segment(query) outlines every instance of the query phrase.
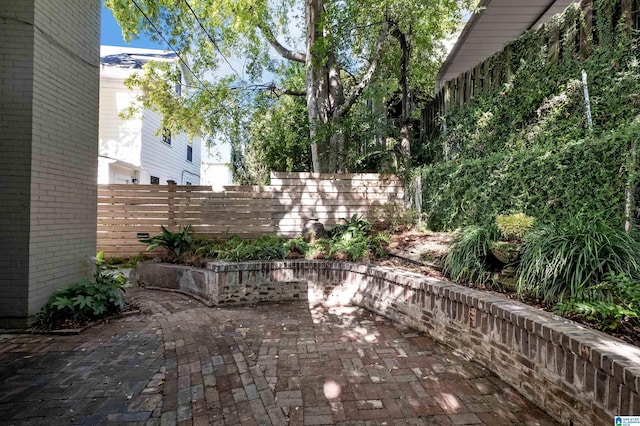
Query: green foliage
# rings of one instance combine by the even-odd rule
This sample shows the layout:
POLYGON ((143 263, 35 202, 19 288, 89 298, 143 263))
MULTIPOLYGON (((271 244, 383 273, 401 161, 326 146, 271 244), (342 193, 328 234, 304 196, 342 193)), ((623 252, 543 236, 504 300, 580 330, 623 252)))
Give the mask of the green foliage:
POLYGON ((123 276, 113 273, 106 265, 104 259, 104 252, 99 252, 94 259, 95 265, 95 272, 92 280, 86 278, 59 290, 52 296, 39 313, 34 327, 40 329, 51 329, 62 326, 70 322, 81 322, 98 319, 102 317, 116 313, 124 307, 125 303, 123 285, 127 282, 123 276))
POLYGON ((233 237, 222 244, 217 254, 219 260, 232 262, 250 260, 278 260, 287 258, 290 250, 286 239, 270 235, 264 235, 253 241, 243 240, 237 237, 233 237))
POLYGON ((584 25, 578 8, 572 7, 538 32, 531 30, 509 44, 504 55, 498 54, 488 61, 501 71, 504 83, 478 93, 462 107, 456 105, 442 118, 447 130, 424 146, 431 163, 421 171, 424 184, 423 205, 430 228, 450 230, 469 224, 489 224, 498 213, 520 211, 536 217, 541 223, 556 223, 580 212, 592 217, 603 217, 614 226, 620 225, 623 219, 625 180, 638 184, 637 167, 631 159, 630 148, 640 132, 640 59, 638 45, 638 33, 615 22, 610 0, 594 0, 595 33, 591 55, 586 59, 579 58, 575 44, 577 29, 584 25), (594 129, 589 133, 586 123, 581 75, 583 68, 588 75, 594 129), (559 25, 563 35, 558 62, 550 60, 548 46, 549 28, 559 25))
POLYGON ((359 236, 367 236, 371 230, 371 224, 361 216, 354 214, 350 219, 344 219, 344 223, 336 225, 329 230, 329 236, 333 239, 338 239, 347 240, 359 236))
POLYGON ((246 147, 247 166, 250 172, 251 181, 261 184, 268 184, 270 171, 280 172, 311 171, 311 159, 308 122, 305 99, 301 97, 284 97, 276 99, 261 95, 256 101, 254 105, 255 110, 249 124, 249 129, 246 147))
POLYGON ((523 213, 515 213, 517 214, 505 215, 498 215, 495 220, 497 228, 506 240, 521 240, 525 235, 533 226, 535 221, 535 217, 528 216, 523 213))
POLYGON ((345 219, 344 223, 332 227, 329 231, 329 238, 327 242, 320 240, 319 247, 326 246, 327 250, 327 257, 332 259, 360 261, 369 257, 379 257, 384 255, 384 246, 390 242, 390 237, 384 233, 373 234, 371 224, 360 216, 354 215, 349 219, 345 219))
POLYGON ((105 265, 108 266, 113 266, 123 268, 135 268, 139 261, 143 261, 148 259, 148 255, 142 254, 128 257, 111 257, 104 259, 105 265))
POLYGON ((147 251, 150 251, 158 247, 161 247, 167 250, 167 252, 171 259, 176 260, 189 251, 192 247, 193 239, 190 234, 191 230, 191 224, 183 227, 181 225, 177 232, 172 232, 161 225, 162 235, 152 237, 147 239, 141 239, 140 242, 147 244, 147 251))
POLYGON ((640 278, 640 244, 629 235, 603 221, 582 216, 574 216, 555 226, 543 226, 529 233, 525 239, 525 246, 518 270, 519 282, 519 293, 532 296, 550 303, 567 300, 584 301, 586 289, 594 290, 594 285, 604 281, 607 274, 621 274, 628 277, 640 278))
MULTIPOLYGON (((344 152, 321 131, 317 139, 322 168, 345 158, 353 165, 359 153, 361 129, 375 124, 375 119, 362 123, 360 114, 349 117, 351 109, 358 103, 364 112, 365 102, 349 102, 365 95, 363 88, 376 87, 366 94, 368 100, 374 99, 379 111, 385 108, 380 100, 387 99, 398 87, 400 48, 383 24, 411 37, 409 76, 411 92, 431 89, 444 49, 441 41, 455 29, 469 0, 455 1, 443 0, 426 2, 419 0, 392 1, 352 0, 340 2, 314 1, 257 2, 253 0, 211 0, 204 2, 153 0, 105 0, 105 6, 111 9, 127 41, 145 33, 158 42, 160 31, 183 58, 188 57, 195 76, 188 75, 187 96, 176 96, 172 89, 175 84, 176 66, 152 63, 145 67, 144 74, 131 78, 129 84, 145 89, 135 109, 147 108, 157 110, 163 117, 162 126, 172 130, 231 137, 231 145, 237 145, 245 133, 256 137, 256 148, 247 149, 247 157, 256 156, 253 161, 269 163, 274 160, 269 153, 283 146, 292 154, 320 127, 327 126, 330 136, 339 135, 355 142, 344 152), (253 103, 257 90, 278 97, 302 93, 302 101, 284 102, 281 117, 266 117, 261 113, 253 114, 260 106, 253 103), (292 67, 281 65, 287 62, 307 65, 298 67, 304 75, 299 84, 291 85, 288 73, 292 67), (242 58, 245 68, 235 69, 225 61, 227 57, 242 58), (267 119, 269 138, 259 133, 262 117, 267 119), (306 41, 311 43, 307 51, 296 52, 306 41), (254 131, 237 131, 238 122, 254 131), (306 126, 309 130, 302 139, 295 139, 306 126), (228 64, 232 73, 216 71, 228 64), (281 61, 273 60, 273 51, 282 56, 281 61), (264 145, 269 149, 262 153, 258 147, 264 145), (330 74, 332 84, 325 84, 330 74), (304 117, 302 123, 293 118, 304 117)), ((287 162, 278 166, 295 167, 308 164, 309 145, 302 157, 287 156, 294 164, 287 162)), ((247 173, 241 175, 262 181, 264 174, 247 173)), ((368 131, 362 138, 370 143, 374 136, 368 131)), ((268 168, 268 164, 260 164, 258 172, 268 168)))
POLYGON ((483 285, 492 285, 492 278, 489 269, 488 256, 490 252, 491 242, 497 237, 497 231, 493 227, 472 225, 462 229, 457 233, 452 241, 450 250, 445 257, 442 265, 444 274, 455 282, 468 282, 483 285))
POLYGON ((640 281, 635 280, 624 274, 617 274, 613 272, 607 272, 600 283, 586 285, 580 288, 577 297, 556 304, 554 311, 561 315, 581 318, 593 324, 598 328, 604 330, 615 330, 625 323, 632 322, 638 325, 640 317, 640 281))
POLYGON ((592 138, 565 143, 554 147, 537 146, 527 150, 496 153, 477 159, 464 159, 434 165, 422 169, 423 195, 423 209, 428 226, 434 230, 449 230, 469 224, 492 224, 497 213, 508 211, 520 211, 537 218, 541 223, 559 222, 572 215, 582 213, 588 216, 600 217, 617 226, 624 222, 624 190, 627 179, 623 166, 627 161, 630 145, 640 130, 640 126, 635 124, 598 138, 592 138))

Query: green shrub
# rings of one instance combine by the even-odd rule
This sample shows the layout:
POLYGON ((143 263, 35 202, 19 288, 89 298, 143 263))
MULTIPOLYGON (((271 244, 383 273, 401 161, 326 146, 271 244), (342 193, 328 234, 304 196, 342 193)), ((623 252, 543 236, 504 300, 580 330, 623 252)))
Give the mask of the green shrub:
POLYGON ((361 216, 355 215, 355 214, 349 219, 344 219, 345 223, 333 226, 329 231, 330 238, 335 239, 349 239, 358 236, 367 236, 371 231, 371 224, 361 216))
POLYGON ((176 260, 180 258, 191 250, 193 241, 193 239, 190 234, 191 230, 191 224, 183 227, 181 225, 177 232, 171 232, 163 226, 161 226, 162 234, 148 239, 141 239, 140 242, 148 244, 146 250, 150 251, 158 247, 161 247, 167 250, 167 252, 171 259, 176 260))
POLYGON ((530 30, 512 42, 504 55, 499 54, 490 59, 488 65, 510 71, 501 84, 478 92, 462 106, 454 102, 443 118, 447 130, 426 143, 432 153, 429 163, 422 169, 423 207, 429 227, 434 230, 452 230, 469 224, 488 225, 499 212, 523 211, 544 223, 556 223, 579 213, 605 218, 613 227, 623 224, 625 182, 638 184, 637 160, 632 160, 631 147, 640 132, 640 33, 620 24, 625 19, 613 12, 615 3, 608 0, 594 0, 593 5, 593 25, 596 35, 589 58, 578 58, 574 37, 567 33, 557 62, 549 60, 548 29, 557 24, 562 28, 579 28, 585 24, 578 8, 569 8, 546 30, 530 30), (583 68, 588 74, 593 130, 587 130, 581 76, 583 68))
POLYGON ((124 292, 123 286, 127 280, 121 275, 113 273, 105 264, 103 252, 99 252, 94 259, 96 267, 93 280, 86 278, 59 290, 51 297, 39 313, 34 327, 40 329, 50 329, 63 326, 68 323, 90 321, 119 312, 125 305, 124 292))
POLYGON ((244 240, 236 236, 214 247, 209 253, 219 260, 226 261, 267 260, 275 260, 286 259, 289 254, 290 249, 286 239, 270 235, 264 235, 255 240, 244 240))
POLYGON ((575 216, 555 226, 543 226, 529 233, 525 239, 525 246, 518 270, 519 282, 519 293, 530 295, 550 303, 566 300, 583 300, 583 290, 603 281, 606 274, 622 274, 629 277, 637 278, 640 274, 640 245, 631 236, 601 220, 575 216))
POLYGON ((329 230, 329 238, 328 242, 320 241, 319 246, 328 245, 327 257, 333 259, 359 261, 365 259, 370 256, 377 257, 384 255, 384 245, 390 243, 390 237, 384 233, 373 234, 371 224, 366 220, 354 214, 350 219, 345 220, 344 224, 337 225, 329 230))
POLYGON ((638 325, 640 318, 640 281, 635 280, 624 274, 616 274, 608 271, 603 277, 603 281, 596 284, 588 284, 579 289, 577 297, 556 304, 554 311, 560 315, 579 318, 588 321, 601 330, 615 330, 627 323, 638 325))
POLYGON ((492 284, 492 278, 488 266, 488 256, 490 249, 491 243, 497 235, 497 231, 491 227, 472 225, 464 228, 454 236, 451 247, 444 259, 443 264, 443 273, 455 282, 468 282, 483 285, 488 285, 492 284))
POLYGON ((521 240, 525 235, 533 226, 535 221, 535 217, 528 216, 523 213, 516 213, 518 214, 504 215, 498 215, 495 221, 498 229, 502 235, 507 240, 521 240))
POLYGON ((466 159, 433 165, 422 169, 423 195, 423 211, 429 228, 433 230, 449 230, 468 225, 491 225, 498 213, 508 211, 521 211, 533 216, 541 223, 558 223, 572 215, 581 214, 603 218, 615 227, 624 222, 625 187, 627 183, 626 168, 630 145, 640 132, 640 125, 636 125, 634 131, 620 130, 605 137, 568 142, 556 148, 535 147, 525 151, 495 153, 479 159, 466 159))

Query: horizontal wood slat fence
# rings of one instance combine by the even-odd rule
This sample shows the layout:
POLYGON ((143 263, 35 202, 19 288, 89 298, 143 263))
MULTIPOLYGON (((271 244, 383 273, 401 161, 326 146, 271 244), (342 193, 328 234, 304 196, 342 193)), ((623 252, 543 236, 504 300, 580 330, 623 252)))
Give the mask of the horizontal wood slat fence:
POLYGON ((272 173, 270 186, 225 186, 223 191, 214 191, 208 186, 156 185, 98 185, 97 251, 104 251, 107 256, 132 256, 144 251, 145 247, 138 239, 161 234, 161 224, 174 232, 181 226, 192 225, 193 233, 210 238, 226 238, 235 235, 245 238, 254 238, 268 233, 292 238, 300 233, 304 224, 311 218, 316 218, 327 226, 331 226, 355 215, 366 215, 374 209, 386 204, 404 205, 404 182, 394 175, 359 174, 272 173))

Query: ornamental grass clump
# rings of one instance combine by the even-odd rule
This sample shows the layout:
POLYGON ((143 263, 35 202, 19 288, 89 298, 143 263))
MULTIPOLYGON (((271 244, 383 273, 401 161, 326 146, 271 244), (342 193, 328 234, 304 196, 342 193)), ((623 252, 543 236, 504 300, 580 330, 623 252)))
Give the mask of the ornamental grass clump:
POLYGON ((454 237, 450 251, 445 257, 442 265, 444 274, 456 282, 470 282, 482 285, 486 285, 492 282, 492 277, 489 271, 488 258, 492 241, 496 238, 497 231, 492 227, 473 225, 464 228, 458 233, 454 237))
POLYGON ((560 301, 572 300, 576 301, 585 300, 586 294, 584 290, 604 281, 607 274, 621 275, 637 281, 640 276, 640 245, 633 237, 601 220, 587 218, 580 216, 575 216, 555 226, 543 226, 529 233, 525 238, 525 245, 517 272, 519 293, 537 298, 551 304, 560 301))

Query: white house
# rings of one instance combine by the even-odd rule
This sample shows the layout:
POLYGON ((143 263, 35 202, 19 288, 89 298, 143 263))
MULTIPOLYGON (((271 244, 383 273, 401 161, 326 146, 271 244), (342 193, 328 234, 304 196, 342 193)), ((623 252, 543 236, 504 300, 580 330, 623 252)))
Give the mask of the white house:
POLYGON ((230 166, 231 150, 229 144, 223 143, 219 143, 213 148, 203 147, 201 170, 201 185, 210 185, 215 190, 222 190, 224 186, 233 184, 233 178, 230 166))
MULTIPOLYGON (((200 137, 190 141, 185 133, 175 134, 161 128, 161 116, 154 111, 144 110, 133 119, 122 119, 119 114, 130 106, 141 93, 141 89, 131 90, 124 85, 124 80, 133 73, 140 71, 143 65, 150 61, 170 61, 182 66, 174 53, 159 50, 106 46, 101 46, 100 94, 99 117, 99 139, 98 184, 165 184, 170 180, 183 185, 200 185, 201 143, 200 137)), ((176 94, 181 96, 181 85, 176 85, 176 94)))

